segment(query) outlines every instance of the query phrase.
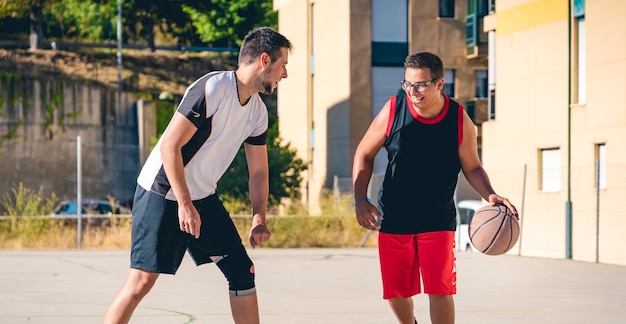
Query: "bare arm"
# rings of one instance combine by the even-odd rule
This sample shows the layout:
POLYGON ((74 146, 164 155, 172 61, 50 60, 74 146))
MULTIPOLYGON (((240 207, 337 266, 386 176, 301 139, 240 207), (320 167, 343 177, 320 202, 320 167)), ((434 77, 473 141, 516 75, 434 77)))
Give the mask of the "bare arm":
POLYGON ((267 150, 266 145, 256 145, 244 144, 248 167, 249 175, 249 191, 252 207, 253 216, 251 229, 249 237, 252 249, 265 242, 270 238, 271 234, 266 225, 266 220, 267 204, 269 192, 269 172, 267 150))
MULTIPOLYGON (((386 138, 386 131, 388 123, 390 111, 390 101, 387 101, 380 112, 372 122, 358 146, 355 153, 352 172, 355 202, 360 199, 367 196, 367 190, 373 170, 373 165, 375 157, 383 145, 386 138)), ((361 200, 355 207, 356 216, 360 225, 370 230, 374 230, 379 229, 378 220, 382 218, 378 209, 367 201, 361 200)))
POLYGON ((518 213, 515 207, 507 198, 497 195, 491 184, 488 176, 481 164, 477 151, 477 143, 474 125, 470 117, 463 110, 463 139, 459 149, 459 155, 463 172, 469 183, 480 196, 486 200, 492 205, 501 204, 506 205, 517 217, 518 213))
POLYGON ((191 138, 197 129, 186 117, 178 112, 176 112, 173 117, 171 122, 163 136, 160 151, 162 157, 164 169, 173 192, 179 205, 178 210, 179 224, 181 230, 190 234, 197 238, 200 236, 200 228, 201 222, 199 214, 192 202, 185 178, 183 161, 181 149, 191 138))

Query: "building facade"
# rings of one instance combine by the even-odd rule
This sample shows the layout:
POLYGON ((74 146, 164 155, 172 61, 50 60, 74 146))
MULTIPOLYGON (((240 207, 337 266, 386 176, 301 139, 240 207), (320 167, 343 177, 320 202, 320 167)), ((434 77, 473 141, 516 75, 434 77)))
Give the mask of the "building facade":
MULTIPOLYGON (((388 98, 398 92, 403 78, 403 59, 410 53, 429 51, 439 54, 444 64, 445 92, 464 105, 476 125, 483 164, 498 192, 510 198, 522 213, 520 241, 510 253, 622 264, 626 264, 626 237, 620 233, 626 225, 625 208, 618 200, 626 190, 626 45, 619 41, 626 29, 626 21, 619 16, 626 12, 626 2, 618 0, 274 0, 274 6, 279 14, 279 30, 295 43, 288 65, 289 78, 280 83, 278 97, 279 130, 282 137, 296 148, 301 158, 309 163, 309 169, 304 176, 303 195, 313 215, 319 210, 319 199, 325 191, 334 188, 350 192, 352 159, 357 145, 374 117, 388 98)), ((462 178, 456 195, 458 200, 477 197, 462 178)), ((375 160, 375 174, 383 174, 386 161, 383 153, 375 160)), ((372 184, 378 183, 375 175, 372 184)))
POLYGON ((496 187, 511 195, 523 210, 521 248, 522 255, 568 258, 584 261, 626 264, 626 238, 623 234, 626 223, 626 208, 620 200, 626 192, 626 45, 619 40, 626 31, 626 21, 622 16, 626 11, 626 2, 618 0, 496 0, 496 10, 485 19, 485 31, 496 36, 490 46, 494 52, 495 80, 492 87, 496 98, 490 110, 490 120, 483 124, 483 161, 496 187))
MULTIPOLYGON (((471 48, 476 51, 468 55, 466 32, 467 4, 452 1, 361 0, 278 0, 273 3, 279 14, 279 30, 295 44, 288 65, 289 78, 280 83, 278 98, 279 129, 281 136, 295 147, 303 160, 309 162, 309 169, 304 176, 303 196, 314 215, 319 209, 318 202, 324 191, 333 189, 345 192, 351 190, 351 178, 352 160, 357 146, 370 123, 389 97, 401 91, 400 84, 404 76, 403 62, 408 54, 423 51, 431 51, 441 56, 445 66, 446 92, 463 103, 468 102, 479 118, 486 118, 487 74, 486 43, 471 48), (440 2, 448 3, 442 9, 440 2)), ((372 182, 374 192, 384 171, 386 158, 382 151, 375 164, 375 178, 372 182)), ((479 197, 462 181, 460 188, 463 198, 479 197)))

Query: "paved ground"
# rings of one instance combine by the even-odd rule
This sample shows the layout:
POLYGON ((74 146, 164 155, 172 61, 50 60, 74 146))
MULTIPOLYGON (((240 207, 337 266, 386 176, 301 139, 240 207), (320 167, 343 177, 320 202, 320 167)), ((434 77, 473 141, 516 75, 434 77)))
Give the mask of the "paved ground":
MULTIPOLYGON (((457 262, 459 291, 455 298, 458 323, 626 323, 626 267, 561 260, 504 256, 495 257, 460 251, 457 262)), ((279 324, 308 323, 396 323, 387 304, 382 300, 376 249, 259 249, 249 251, 256 265, 262 322, 279 324)), ((0 251, 0 323, 43 323, 50 324, 99 323, 108 304, 126 278, 129 251, 0 251)), ((177 276, 162 275, 152 291, 139 306, 131 323, 231 323, 225 279, 214 265, 195 267, 187 255, 177 276)), ((416 316, 421 323, 429 323, 427 296, 415 296, 416 316)))

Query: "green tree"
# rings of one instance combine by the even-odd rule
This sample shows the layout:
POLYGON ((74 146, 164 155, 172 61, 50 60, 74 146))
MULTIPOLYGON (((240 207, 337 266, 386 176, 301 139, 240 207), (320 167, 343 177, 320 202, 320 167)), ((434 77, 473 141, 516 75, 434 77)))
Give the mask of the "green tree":
MULTIPOLYGON (((220 14, 230 17, 237 16, 243 3, 254 3, 249 7, 259 9, 244 11, 246 21, 254 22, 258 25, 265 23, 265 19, 272 11, 271 1, 263 0, 270 6, 258 4, 254 1, 221 1, 211 0, 209 4, 204 0, 125 0, 123 14, 125 27, 130 39, 143 39, 147 47, 153 52, 155 51, 155 32, 159 32, 163 35, 167 34, 173 38, 179 39, 184 45, 193 45, 201 41, 207 42, 200 27, 207 26, 202 19, 206 16, 200 12, 212 8, 220 9, 220 14), (270 13, 266 12, 268 8, 270 13)), ((227 24, 217 25, 221 30, 217 31, 221 36, 224 32, 229 36, 231 26, 227 24)), ((109 2, 117 0, 91 0, 102 2, 109 2)))
POLYGON ((273 0, 241 0, 237 1, 225 0, 212 0, 210 1, 204 1, 194 5, 187 3, 182 6, 183 11, 188 14, 193 23, 197 33, 201 40, 213 46, 228 47, 238 47, 249 30, 261 26, 268 26, 276 28, 278 20, 277 14, 273 9, 273 0))
MULTIPOLYGON (((169 39, 177 39, 180 45, 198 45, 202 43, 218 47, 235 47, 240 45, 243 38, 250 29, 261 26, 277 27, 277 13, 273 11, 272 0, 136 0, 122 0, 123 40, 143 40, 149 49, 155 50, 155 34, 159 33, 169 39)), ((116 33, 118 10, 118 0, 2 0, 0 4, 0 18, 9 18, 16 19, 28 17, 30 21, 31 45, 34 49, 41 46, 44 30, 60 39, 76 38, 98 42, 116 33)))
POLYGON ((3 0, 0 6, 0 18, 10 17, 14 18, 29 17, 30 23, 30 45, 31 49, 36 49, 42 46, 41 45, 43 40, 43 31, 42 14, 55 0, 3 0))
MULTIPOLYGON (((67 0, 61 1, 57 0, 45 14, 50 28, 58 31, 63 39, 72 37, 94 41, 100 41, 117 33, 118 5, 118 0, 67 0)), ((156 48, 155 39, 155 31, 165 34, 170 33, 172 38, 176 38, 191 29, 186 16, 181 10, 183 0, 122 0, 122 33, 123 41, 133 40, 131 41, 143 40, 148 48, 153 52, 156 48)))
MULTIPOLYGON (((123 12, 125 26, 129 32, 134 31, 127 36, 132 39, 143 39, 146 45, 153 53, 156 49, 155 38, 155 32, 168 36, 179 41, 179 45, 191 45, 190 43, 197 42, 198 38, 194 31, 188 15, 183 10, 183 5, 194 6, 201 6, 206 0, 125 0, 123 12)), ((96 1, 112 1, 110 0, 93 0, 96 1)))
POLYGON ((98 1, 86 0, 66 0, 53 2, 44 15, 48 28, 47 32, 50 37, 56 36, 63 40, 70 38, 87 39, 93 41, 98 41, 103 39, 109 33, 113 33, 113 26, 116 26, 117 12, 117 0, 98 1))
MULTIPOLYGON (((278 119, 276 115, 269 113, 269 125, 267 137, 269 168, 269 196, 270 204, 275 204, 279 202, 281 198, 296 198, 300 197, 300 185, 302 180, 301 173, 307 169, 307 165, 302 160, 296 156, 296 151, 290 147, 289 143, 285 144, 281 144, 281 140, 278 134, 278 119)), ((231 198, 240 199, 247 198, 249 193, 248 188, 248 174, 245 153, 242 146, 238 152, 233 162, 218 184, 218 191, 227 199, 231 198)))
POLYGON ((167 22, 167 14, 170 9, 169 4, 175 3, 178 1, 164 1, 142 0, 130 0, 129 2, 131 5, 132 9, 124 13, 128 24, 138 32, 140 37, 143 38, 148 49, 152 52, 156 51, 156 46, 154 38, 154 31, 155 25, 158 26, 157 22, 161 19, 167 22))

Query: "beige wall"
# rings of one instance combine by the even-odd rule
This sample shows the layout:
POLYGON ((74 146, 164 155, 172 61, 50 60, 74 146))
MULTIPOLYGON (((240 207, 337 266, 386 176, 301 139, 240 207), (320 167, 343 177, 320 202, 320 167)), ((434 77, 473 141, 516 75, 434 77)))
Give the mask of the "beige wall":
MULTIPOLYGON (((529 20, 533 12, 524 11, 501 20, 498 10, 496 31, 497 35, 496 48, 497 57, 496 70, 496 120, 483 124, 483 159, 485 167, 490 174, 493 185, 517 204, 522 203, 522 188, 515 180, 523 178, 523 165, 526 164, 528 168, 523 224, 524 233, 532 233, 533 239, 521 238, 525 253, 556 257, 563 255, 565 238, 564 228, 566 192, 536 194, 539 188, 538 163, 538 149, 559 148, 563 154, 567 146, 567 36, 567 21, 557 14, 553 21, 517 32, 502 35, 498 33, 502 21, 514 24, 529 20)), ((566 158, 561 158, 562 163, 566 163, 566 158)))
MULTIPOLYGON (((300 158, 306 163, 313 161, 310 148, 311 136, 310 130, 312 121, 311 110, 310 72, 309 73, 311 44, 309 40, 311 35, 310 24, 310 9, 308 1, 295 0, 286 1, 274 1, 274 8, 279 11, 279 26, 289 26, 280 30, 292 43, 293 47, 289 57, 287 68, 288 78, 279 83, 277 101, 279 121, 279 133, 283 140, 290 143, 292 148, 296 149, 300 158)), ((311 165, 305 173, 301 191, 305 200, 308 196, 307 183, 311 176, 311 165)))
POLYGON ((581 238, 573 246, 575 259, 595 260, 595 198, 593 173, 589 171, 594 162, 594 144, 605 143, 607 151, 607 189, 600 192, 600 262, 606 262, 626 264, 626 237, 623 233, 626 226, 626 210, 623 200, 626 194, 626 44, 617 39, 626 32, 626 21, 623 16, 626 11, 626 2, 618 0, 586 0, 587 52, 587 102, 572 109, 573 146, 572 153, 573 182, 572 197, 574 204, 574 221, 581 225, 574 228, 573 236, 581 238))
POLYGON ((351 177, 353 157, 357 147, 373 118, 372 111, 372 83, 371 70, 372 50, 371 46, 372 40, 372 31, 371 2, 368 0, 352 0, 350 7, 350 71, 349 126, 347 135, 346 150, 344 151, 347 155, 342 158, 341 164, 330 170, 332 170, 344 177, 351 177))
POLYGON ((319 213, 319 198, 325 188, 331 188, 334 175, 343 178, 350 177, 353 153, 362 133, 354 130, 353 126, 371 120, 371 113, 363 117, 361 111, 368 112, 370 104, 369 65, 371 55, 369 47, 371 42, 370 30, 369 1, 359 0, 315 0, 294 0, 275 3, 275 7, 279 12, 279 30, 294 43, 294 50, 288 66, 289 78, 280 83, 278 101, 280 123, 278 128, 285 141, 291 141, 300 156, 310 163, 304 182, 304 200, 309 203, 311 214, 319 213), (310 74, 311 50, 314 55, 314 75, 310 74), (311 3, 314 3, 315 21, 311 21, 311 3), (315 147, 310 150, 311 142, 315 147), (353 91, 359 95, 350 95, 353 91), (314 127, 314 132, 309 131, 314 127))
POLYGON ((618 197, 624 197, 626 174, 624 170, 626 166, 626 94, 626 47, 623 42, 616 41, 614 36, 626 31, 626 23, 619 13, 626 12, 626 2, 618 0, 586 0, 586 15, 587 45, 585 49, 587 59, 586 102, 573 104, 571 111, 571 147, 568 143, 568 0, 508 1, 502 0, 497 2, 496 23, 496 119, 483 124, 483 161, 494 185, 523 209, 521 251, 523 255, 554 257, 561 258, 566 257, 566 202, 570 191, 572 206, 572 259, 584 261, 596 261, 596 202, 594 176, 595 144, 605 143, 607 150, 607 189, 600 192, 600 262, 626 264, 626 239, 623 233, 626 223, 623 216, 626 210, 618 197), (561 191, 553 193, 542 192, 540 188, 540 149, 561 148, 561 191), (568 188, 568 151, 571 155, 570 184, 568 188), (524 164, 527 168, 524 196, 524 164))

